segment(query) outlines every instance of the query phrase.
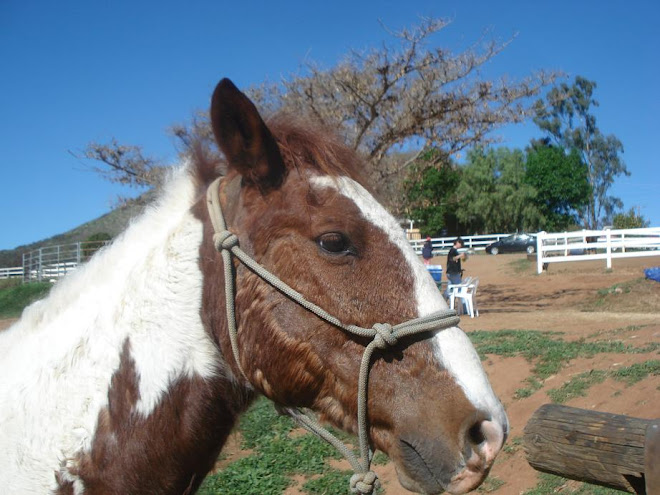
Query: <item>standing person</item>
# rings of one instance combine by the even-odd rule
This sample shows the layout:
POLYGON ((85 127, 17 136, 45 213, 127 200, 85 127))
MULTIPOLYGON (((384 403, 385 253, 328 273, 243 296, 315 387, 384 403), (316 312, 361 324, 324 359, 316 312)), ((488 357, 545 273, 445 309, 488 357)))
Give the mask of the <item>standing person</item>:
POLYGON ((433 256, 432 249, 432 245, 431 238, 427 237, 422 249, 422 254, 423 260, 425 265, 429 265, 431 260, 433 256))
POLYGON ((465 253, 459 253, 458 249, 463 248, 464 244, 463 239, 459 237, 454 240, 453 246, 450 249, 447 258, 447 262, 446 273, 449 284, 461 284, 462 275, 461 260, 466 259, 465 253))

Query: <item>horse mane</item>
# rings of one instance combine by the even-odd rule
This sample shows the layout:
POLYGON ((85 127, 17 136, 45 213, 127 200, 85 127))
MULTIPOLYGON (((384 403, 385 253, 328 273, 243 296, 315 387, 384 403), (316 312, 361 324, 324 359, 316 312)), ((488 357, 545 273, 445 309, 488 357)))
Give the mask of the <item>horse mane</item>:
MULTIPOLYGON (((129 273, 142 263, 150 251, 164 242, 198 199, 194 181, 191 183, 192 164, 187 161, 171 169, 162 189, 153 201, 139 214, 130 220, 129 225, 108 245, 102 248, 87 262, 76 270, 57 282, 50 292, 49 296, 26 307, 16 326, 35 329, 43 322, 54 318, 69 307, 77 303, 81 295, 100 290, 98 286, 99 280, 114 281, 113 283, 125 284, 129 273)), ((109 294, 105 300, 113 299, 117 294, 109 294)))
MULTIPOLYGON (((362 169, 362 161, 358 153, 347 146, 336 131, 309 117, 298 116, 285 112, 279 112, 264 120, 278 144, 287 170, 309 170, 335 178, 345 176, 349 177, 366 187, 366 182, 362 169)), ((192 173, 200 186, 208 186, 217 176, 226 174, 226 162, 218 152, 210 148, 202 137, 194 141, 190 147, 192 162, 192 173)))

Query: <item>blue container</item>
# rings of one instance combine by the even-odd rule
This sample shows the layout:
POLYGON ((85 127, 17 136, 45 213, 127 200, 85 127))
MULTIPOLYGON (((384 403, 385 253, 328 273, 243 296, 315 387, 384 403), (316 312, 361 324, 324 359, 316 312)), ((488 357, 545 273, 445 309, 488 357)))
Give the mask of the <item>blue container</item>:
POLYGON ((428 265, 427 268, 432 277, 436 283, 440 283, 442 279, 442 267, 437 265, 428 265))
POLYGON ((656 266, 658 267, 652 267, 644 270, 645 275, 647 279, 653 280, 659 282, 660 282, 660 266, 656 266))

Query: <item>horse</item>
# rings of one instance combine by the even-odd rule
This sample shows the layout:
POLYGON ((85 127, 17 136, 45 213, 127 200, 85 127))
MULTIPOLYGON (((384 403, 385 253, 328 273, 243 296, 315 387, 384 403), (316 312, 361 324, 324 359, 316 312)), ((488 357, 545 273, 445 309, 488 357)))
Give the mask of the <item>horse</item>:
POLYGON ((284 409, 309 408, 325 422, 352 433, 359 433, 359 380, 361 359, 369 363, 368 395, 362 401, 368 420, 364 429, 369 450, 381 449, 394 462, 400 484, 412 492, 465 494, 484 480, 509 431, 507 416, 488 381, 476 351, 456 322, 429 328, 430 315, 448 310, 446 303, 397 222, 374 197, 361 177, 362 158, 327 129, 298 116, 279 114, 264 119, 251 100, 227 79, 221 80, 211 98, 210 121, 222 158, 197 150, 173 172, 159 198, 118 237, 83 266, 56 284, 46 299, 28 306, 15 324, 0 334, 0 485, 4 493, 101 494, 194 494, 215 462, 236 421, 256 397, 262 394, 284 409), (338 318, 330 319, 304 306, 231 254, 240 251, 310 304, 338 318), (422 332, 396 338, 392 328, 420 319, 427 322, 422 332), (375 328, 373 354, 364 358, 371 337, 350 332, 350 328, 375 328), (216 208, 220 209, 227 229, 218 233, 216 208))

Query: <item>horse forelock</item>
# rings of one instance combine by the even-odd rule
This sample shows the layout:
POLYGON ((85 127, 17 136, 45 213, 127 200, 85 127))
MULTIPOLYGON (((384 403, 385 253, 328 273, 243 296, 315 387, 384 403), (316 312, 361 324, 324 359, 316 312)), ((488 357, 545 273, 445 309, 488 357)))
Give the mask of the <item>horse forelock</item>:
MULTIPOLYGON (((360 156, 346 145, 335 132, 319 122, 308 117, 294 115, 284 112, 277 112, 265 121, 278 146, 280 153, 288 171, 296 170, 300 173, 312 171, 320 175, 335 177, 350 177, 367 188, 360 156)), ((199 139, 189 147, 193 175, 202 192, 218 176, 231 175, 223 156, 202 143, 199 139)))
POLYGON ((337 134, 335 130, 331 130, 308 117, 293 116, 286 113, 278 113, 266 121, 278 144, 285 163, 288 167, 308 172, 314 172, 320 175, 334 177, 350 177, 362 184, 365 183, 362 173, 363 162, 357 153, 346 145, 337 134))

